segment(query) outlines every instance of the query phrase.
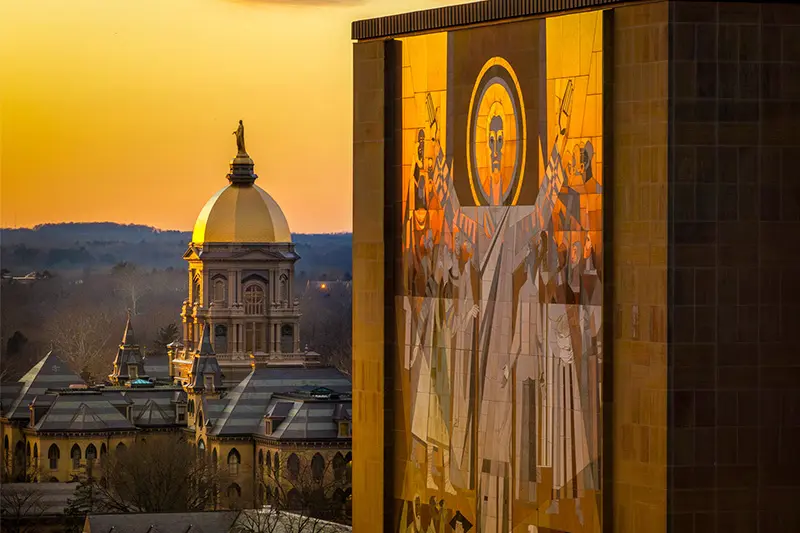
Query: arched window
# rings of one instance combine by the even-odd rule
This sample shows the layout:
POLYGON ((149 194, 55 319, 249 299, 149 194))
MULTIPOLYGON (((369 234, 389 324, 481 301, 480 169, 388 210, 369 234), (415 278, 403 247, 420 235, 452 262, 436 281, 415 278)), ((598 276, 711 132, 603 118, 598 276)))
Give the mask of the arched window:
POLYGON ((201 410, 198 414, 197 420, 197 424, 198 428, 202 428, 203 426, 203 415, 201 410))
POLYGON ((38 448, 38 443, 35 443, 33 449, 33 458, 35 463, 38 463, 38 455, 39 457, 38 448))
POLYGON ((337 452, 333 459, 333 465, 334 478, 336 482, 340 482, 344 481, 346 474, 346 463, 344 458, 340 452, 337 452))
POLYGON ((294 488, 289 491, 287 496, 288 504, 288 508, 291 510, 296 510, 302 508, 302 498, 301 494, 299 490, 294 488))
POLYGON ((32 449, 29 441, 26 444, 26 455, 29 461, 31 459, 32 455, 32 449))
POLYGON ((238 475, 239 471, 239 467, 241 460, 239 452, 234 448, 228 453, 228 469, 230 475, 238 475))
POLYGON ((105 443, 103 443, 102 445, 101 443, 100 456, 100 460, 102 461, 105 457, 107 454, 107 448, 105 443))
POLYGON ((86 448, 85 453, 85 458, 89 461, 94 461, 97 457, 97 450, 94 444, 91 444, 86 448))
POLYGON ((198 303, 201 301, 200 296, 200 286, 201 286, 199 274, 193 271, 192 284, 192 303, 198 303))
POLYGON ((258 284, 253 283, 246 286, 244 292, 245 313, 250 315, 259 314, 257 315, 264 314, 265 308, 265 298, 264 289, 258 284))
POLYGON ((216 471, 218 464, 218 456, 217 449, 213 447, 212 454, 212 468, 216 471))
POLYGON ((288 277, 285 273, 280 275, 280 300, 283 302, 288 302, 288 277))
POLYGON ((200 439, 197 446, 199 451, 199 453, 204 454, 206 448, 203 439, 200 439))
POLYGON ((80 468, 81 457, 82 455, 81 450, 78 444, 74 444, 71 450, 70 457, 71 455, 73 469, 77 469, 80 468))
POLYGON ((294 480, 298 479, 300 468, 300 461, 298 456, 293 452, 289 457, 287 461, 287 466, 289 477, 289 479, 294 480))
POLYGON ((227 490, 227 495, 229 500, 234 501, 241 497, 241 488, 237 483, 232 483, 227 490))
POLYGON ((60 449, 56 444, 52 444, 48 450, 49 468, 52 470, 58 470, 58 462, 60 458, 60 449))
POLYGON ((259 449, 258 456, 258 463, 261 467, 262 466, 264 465, 264 454, 263 449, 259 449))
POLYGON ((4 436, 4 442, 3 440, 4 445, 4 449, 3 450, 6 455, 10 453, 10 449, 9 440, 8 435, 4 436))
POLYGON ((123 453, 127 451, 127 447, 124 443, 120 443, 116 446, 115 451, 118 454, 123 453))
POLYGON ((48 481, 54 483, 55 483, 59 482, 58 478, 54 477, 50 477, 48 481))
POLYGON ((324 475, 325 465, 325 461, 320 453, 316 453, 313 457, 311 463, 312 476, 314 481, 318 482, 322 481, 324 475))
POLYGON ((194 412, 194 399, 190 399, 188 403, 187 409, 189 414, 193 414, 194 412))
POLYGON ((216 278, 214 282, 213 289, 213 301, 219 304, 224 303, 225 299, 225 286, 226 282, 225 278, 216 278))
POLYGON ((266 458, 266 466, 267 470, 271 472, 272 470, 272 461, 271 452, 267 451, 266 458))
POLYGON ((280 475, 280 462, 279 453, 276 451, 273 457, 273 467, 275 478, 278 479, 280 475))

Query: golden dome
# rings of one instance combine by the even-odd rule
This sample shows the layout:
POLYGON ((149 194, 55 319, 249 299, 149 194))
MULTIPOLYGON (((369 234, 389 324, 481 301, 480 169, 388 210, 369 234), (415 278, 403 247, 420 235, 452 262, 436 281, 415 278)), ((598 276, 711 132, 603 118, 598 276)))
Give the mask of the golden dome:
POLYGON ((192 238, 193 244, 211 243, 291 243, 291 235, 287 221, 277 202, 261 188, 252 183, 231 183, 212 196, 201 211, 195 223, 192 238))

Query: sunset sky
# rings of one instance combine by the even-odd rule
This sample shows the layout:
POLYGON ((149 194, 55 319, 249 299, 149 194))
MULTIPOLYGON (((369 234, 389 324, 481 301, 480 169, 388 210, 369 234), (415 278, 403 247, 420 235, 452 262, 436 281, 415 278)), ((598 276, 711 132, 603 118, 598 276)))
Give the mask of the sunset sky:
POLYGON ((236 154, 233 133, 239 119, 244 119, 248 152, 255 161, 259 184, 281 204, 293 232, 351 231, 352 45, 349 22, 358 19, 465 2, 460 0, 11 0, 0 3, 0 227, 27 227, 46 222, 79 221, 109 221, 146 224, 165 229, 189 230, 206 200, 226 183, 229 160, 236 154))

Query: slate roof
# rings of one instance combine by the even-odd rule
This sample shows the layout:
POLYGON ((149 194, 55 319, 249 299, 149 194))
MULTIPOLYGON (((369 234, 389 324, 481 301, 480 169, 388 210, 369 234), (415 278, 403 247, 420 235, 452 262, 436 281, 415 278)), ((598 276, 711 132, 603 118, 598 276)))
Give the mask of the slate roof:
MULTIPOLYGON (((322 387, 349 393, 351 389, 351 382, 345 375, 331 367, 289 367, 271 366, 256 368, 238 385, 225 396, 226 404, 221 414, 216 420, 209 434, 223 436, 227 436, 263 433, 264 429, 262 421, 271 405, 272 395, 294 391, 305 386, 322 387)), ((302 400, 296 401, 281 399, 281 402, 291 402, 295 405, 286 415, 298 418, 298 422, 308 419, 307 424, 316 424, 318 420, 314 420, 320 413, 311 413, 301 407, 306 403, 302 400)), ((320 435, 329 433, 326 427, 311 425, 302 430, 308 432, 318 431, 320 435)), ((289 434, 294 434, 300 429, 294 425, 289 434)), ((207 419, 212 415, 206 414, 207 419)))
POLYGON ((205 375, 213 376, 214 386, 217 390, 223 388, 222 373, 212 345, 210 334, 211 329, 208 324, 204 324, 198 354, 193 360, 190 372, 191 380, 189 387, 195 390, 203 390, 205 387, 205 375))
POLYGON ((135 513, 100 515, 88 515, 83 529, 84 533, 106 533, 110 531, 114 533, 181 533, 188 530, 192 533, 221 533, 228 532, 238 516, 238 511, 210 511, 208 512, 180 513, 135 513))
POLYGON ((351 402, 337 403, 329 401, 294 401, 287 417, 277 428, 273 428, 273 433, 268 437, 279 440, 295 440, 299 439, 324 440, 339 438, 338 421, 335 415, 339 411, 351 411, 351 402))
POLYGON ((160 380, 170 380, 169 371, 169 359, 167 355, 148 355, 143 361, 145 372, 151 379, 160 380))
POLYGON ((10 407, 8 418, 13 419, 26 419, 30 417, 29 405, 37 395, 43 394, 49 389, 65 389, 74 384, 86 384, 82 378, 70 370, 67 364, 51 351, 47 355, 29 370, 19 381, 21 385, 16 399, 10 407))
POLYGON ((115 391, 105 392, 91 391, 69 392, 56 395, 51 407, 37 422, 35 426, 36 431, 51 432, 70 432, 125 431, 137 429, 124 415, 125 409, 130 402, 115 391))

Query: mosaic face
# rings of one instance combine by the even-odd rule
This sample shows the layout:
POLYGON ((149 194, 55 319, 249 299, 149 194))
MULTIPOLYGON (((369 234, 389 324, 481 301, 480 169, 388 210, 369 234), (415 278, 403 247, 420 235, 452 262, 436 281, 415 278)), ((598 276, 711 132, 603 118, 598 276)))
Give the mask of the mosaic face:
POLYGON ((513 205, 523 177, 525 150, 525 119, 521 93, 515 73, 506 60, 495 56, 484 65, 474 87, 469 118, 467 146, 471 187, 475 201, 479 205, 513 205))

